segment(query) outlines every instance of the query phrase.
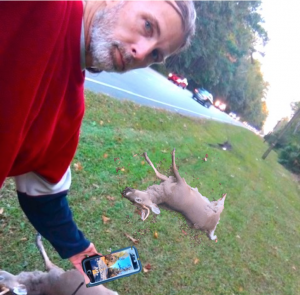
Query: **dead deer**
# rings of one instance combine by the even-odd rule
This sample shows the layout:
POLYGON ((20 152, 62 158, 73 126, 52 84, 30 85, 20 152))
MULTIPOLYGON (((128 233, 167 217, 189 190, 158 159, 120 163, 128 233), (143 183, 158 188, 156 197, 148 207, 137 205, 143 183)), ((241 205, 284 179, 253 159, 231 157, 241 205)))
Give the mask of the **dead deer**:
POLYGON ((84 279, 81 273, 74 269, 66 272, 52 263, 49 259, 46 253, 41 240, 41 236, 37 234, 36 243, 44 261, 46 272, 39 271, 27 272, 22 272, 18 275, 13 275, 5 271, 0 271, 0 295, 42 295, 118 295, 118 293, 108 289, 102 285, 89 288, 85 287, 84 279))
POLYGON ((127 187, 121 194, 142 210, 141 216, 143 221, 149 216, 150 212, 149 207, 155 215, 160 213, 160 209, 157 205, 161 204, 161 207, 171 210, 179 212, 184 216, 190 226, 205 232, 209 239, 216 240, 217 236, 213 234, 220 219, 220 215, 224 209, 225 193, 219 200, 210 202, 207 198, 203 196, 199 193, 197 188, 193 188, 188 185, 184 179, 180 176, 175 164, 175 148, 172 153, 172 167, 175 177, 173 176, 168 177, 158 172, 148 157, 146 152, 143 154, 147 162, 153 169, 156 175, 162 182, 158 185, 153 185, 147 188, 145 192, 127 187))

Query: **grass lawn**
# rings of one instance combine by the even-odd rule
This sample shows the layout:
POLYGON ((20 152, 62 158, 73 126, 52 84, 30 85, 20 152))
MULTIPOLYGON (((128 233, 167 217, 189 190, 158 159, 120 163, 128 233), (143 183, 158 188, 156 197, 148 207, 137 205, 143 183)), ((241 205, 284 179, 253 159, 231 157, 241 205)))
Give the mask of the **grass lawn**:
MULTIPOLYGON (((114 250, 132 245, 125 233, 139 240, 137 246, 143 266, 150 264, 150 271, 111 282, 106 286, 122 294, 138 295, 179 295, 287 294, 300 294, 300 185, 292 178, 290 173, 277 163, 276 153, 272 152, 265 161, 260 158, 267 148, 262 139, 249 131, 242 128, 212 121, 190 118, 160 110, 143 107, 127 101, 120 101, 86 91, 86 111, 78 151, 72 164, 73 182, 68 198, 78 225, 102 254, 108 254, 108 248, 114 250), (188 228, 180 214, 163 210, 155 218, 154 213, 143 223, 130 202, 121 197, 120 192, 127 186, 145 190, 149 185, 159 182, 151 168, 141 155, 145 151, 158 170, 168 175, 171 162, 171 150, 176 147, 176 162, 179 172, 192 187, 197 187, 202 194, 211 200, 220 198, 223 193, 227 193, 225 207, 216 231, 218 243, 211 241, 202 233, 188 228), (229 139, 233 147, 233 151, 222 151, 208 145, 222 142, 229 139), (111 219, 104 224, 103 215, 111 219), (208 154, 208 161, 201 160, 208 154), (154 232, 158 232, 158 238, 154 238, 154 232)), ((34 242, 35 232, 24 216, 18 204, 12 180, 8 179, 0 192, 0 207, 3 211, 0 215, 0 268, 15 273, 25 270, 44 269, 34 242)), ((50 258, 58 265, 68 270, 72 265, 66 260, 61 260, 49 244, 45 242, 50 258)))

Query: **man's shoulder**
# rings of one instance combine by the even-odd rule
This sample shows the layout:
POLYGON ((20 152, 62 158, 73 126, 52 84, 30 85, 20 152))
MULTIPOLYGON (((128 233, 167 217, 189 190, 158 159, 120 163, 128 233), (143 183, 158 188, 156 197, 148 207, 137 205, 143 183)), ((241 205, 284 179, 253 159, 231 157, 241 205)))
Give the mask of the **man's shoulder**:
POLYGON ((83 5, 81 1, 19 1, 16 10, 16 5, 14 1, 5 1, 1 3, 0 11, 2 20, 16 20, 23 21, 23 24, 28 26, 30 24, 34 26, 41 25, 45 25, 57 22, 58 21, 67 21, 71 12, 81 18, 83 9, 83 5))

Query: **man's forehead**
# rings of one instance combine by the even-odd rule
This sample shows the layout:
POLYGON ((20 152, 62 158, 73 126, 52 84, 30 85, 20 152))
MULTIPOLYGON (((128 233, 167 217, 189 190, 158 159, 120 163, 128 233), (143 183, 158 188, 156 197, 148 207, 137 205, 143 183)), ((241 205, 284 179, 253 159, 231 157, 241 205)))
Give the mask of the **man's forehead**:
POLYGON ((125 0, 125 4, 127 2, 142 2, 152 4, 150 3, 157 2, 164 2, 169 4, 178 14, 183 21, 183 19, 182 13, 177 3, 177 1, 173 0, 156 0, 152 1, 144 0, 129 0, 131 1, 125 0))
POLYGON ((176 11, 179 15, 182 21, 183 21, 183 17, 180 9, 179 8, 177 3, 175 2, 177 1, 171 0, 165 0, 165 2, 172 6, 176 11))

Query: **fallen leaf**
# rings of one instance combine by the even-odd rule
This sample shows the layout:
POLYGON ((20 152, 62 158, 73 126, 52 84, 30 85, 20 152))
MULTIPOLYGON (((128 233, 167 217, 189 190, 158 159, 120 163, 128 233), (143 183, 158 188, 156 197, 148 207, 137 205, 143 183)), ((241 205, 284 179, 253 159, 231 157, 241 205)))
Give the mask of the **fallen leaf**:
POLYGON ((125 236, 131 240, 134 244, 138 244, 139 243, 139 239, 136 239, 132 237, 126 233, 125 232, 125 236))
POLYGON ((4 211, 4 208, 0 208, 0 215, 2 215, 4 211))
POLYGON ((118 160, 120 158, 118 157, 113 159, 115 160, 114 161, 118 160))
POLYGON ((91 184, 96 188, 99 188, 99 185, 95 184, 91 184))
POLYGON ((123 167, 120 169, 123 173, 125 171, 124 167, 123 167))
POLYGON ((101 119, 100 124, 100 125, 104 125, 102 124, 104 123, 101 119))
POLYGON ((110 233, 110 230, 105 230, 105 233, 110 233))
POLYGON ((141 161, 141 165, 144 165, 145 163, 145 161, 141 161))
POLYGON ((144 273, 146 273, 150 271, 145 268, 143 268, 144 273))
POLYGON ((21 238, 20 241, 25 241, 29 240, 25 237, 23 238, 21 238))
POLYGON ((291 269, 296 270, 296 267, 294 266, 291 267, 293 268, 291 269))
POLYGON ((186 235, 187 235, 187 231, 186 233, 183 229, 182 232, 182 233, 186 235))
POLYGON ((106 153, 102 156, 105 158, 109 157, 108 156, 108 154, 106 153))
POLYGON ((150 271, 151 269, 151 265, 148 263, 143 269, 144 272, 146 273, 150 271))
POLYGON ((135 154, 135 155, 132 156, 135 157, 139 154, 135 154))
POLYGON ((107 222, 111 219, 107 217, 103 215, 102 214, 102 219, 104 224, 109 223, 107 222))
POLYGON ((115 198, 111 196, 107 196, 106 198, 110 201, 115 201, 115 198))
POLYGON ((76 163, 74 163, 75 172, 76 171, 81 171, 83 168, 80 162, 76 163))
POLYGON ((117 167, 116 170, 117 173, 119 173, 117 172, 123 168, 117 167))
POLYGON ((243 290, 244 290, 242 286, 241 285, 238 289, 239 292, 243 292, 243 290))
POLYGON ((149 263, 145 265, 145 267, 147 270, 151 270, 151 268, 152 268, 150 264, 149 263))
POLYGON ((199 263, 200 260, 197 258, 195 258, 193 263, 195 264, 195 265, 199 263))
POLYGON ((158 234, 156 230, 153 235, 155 239, 158 239, 158 234))

